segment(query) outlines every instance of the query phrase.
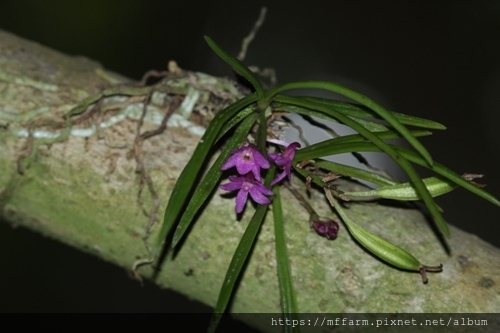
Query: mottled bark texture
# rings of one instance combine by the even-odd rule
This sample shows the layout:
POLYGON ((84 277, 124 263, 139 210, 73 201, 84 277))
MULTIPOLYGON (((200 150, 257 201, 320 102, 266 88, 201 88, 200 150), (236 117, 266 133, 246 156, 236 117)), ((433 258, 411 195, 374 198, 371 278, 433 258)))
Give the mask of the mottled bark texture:
MULTIPOLYGON (((63 115, 84 99, 119 83, 131 85, 131 81, 107 71, 97 63, 82 57, 70 57, 4 32, 0 33, 0 212, 4 220, 36 231, 129 270, 137 259, 148 257, 146 245, 154 239, 168 198, 176 180, 200 138, 188 125, 169 126, 161 132, 162 115, 172 110, 179 114, 179 106, 191 108, 183 102, 188 95, 197 102, 190 120, 201 128, 213 112, 237 98, 239 93, 228 80, 180 70, 172 64, 170 77, 177 76, 151 96, 151 117, 140 118, 146 91, 121 96, 110 94, 72 118, 74 131, 52 142, 57 135, 65 132, 66 123, 63 115), (145 243, 143 238, 151 221, 151 235, 145 243), (159 129, 153 136, 139 134, 159 129)), ((477 237, 452 227, 448 253, 421 211, 409 207, 375 203, 349 204, 347 212, 354 221, 410 251, 426 265, 443 263, 442 273, 429 273, 430 282, 425 286, 417 273, 401 271, 381 262, 358 246, 343 226, 336 241, 329 241, 316 235, 309 227, 307 214, 289 193, 283 188, 285 225, 298 306, 301 312, 339 313, 344 312, 498 312, 500 308, 500 251, 477 237)), ((174 289, 211 306, 215 304, 228 264, 254 208, 250 205, 241 221, 235 220, 234 199, 216 191, 174 259, 168 255, 154 281, 162 287, 174 289)), ((268 214, 247 267, 237 289, 231 312, 280 312, 279 297, 271 214, 268 214)), ((321 192, 311 196, 312 205, 325 217, 333 215, 321 192)), ((152 278, 153 268, 144 265, 139 271, 144 278, 152 278)))

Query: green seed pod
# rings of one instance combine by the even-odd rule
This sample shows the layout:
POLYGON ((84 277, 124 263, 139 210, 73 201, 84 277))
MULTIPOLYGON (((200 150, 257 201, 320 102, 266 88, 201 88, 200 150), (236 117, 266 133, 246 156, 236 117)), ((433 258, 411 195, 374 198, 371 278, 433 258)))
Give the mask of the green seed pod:
MULTIPOLYGON (((368 200, 381 198, 408 201, 421 199, 418 195, 414 187, 411 183, 407 182, 399 184, 380 187, 374 190, 353 192, 344 192, 343 195, 350 200, 355 200, 359 198, 363 200, 368 200)), ((429 177, 422 180, 433 198, 434 197, 450 192, 458 186, 449 180, 436 177, 429 177)))
POLYGON ((427 283, 426 271, 439 271, 442 269, 442 265, 436 266, 426 266, 421 264, 417 258, 405 250, 399 247, 364 229, 353 222, 345 213, 338 202, 333 197, 330 190, 325 189, 326 195, 330 203, 336 210, 346 225, 351 234, 362 246, 375 255, 386 262, 398 268, 413 271, 417 271, 421 274, 423 282, 427 283))
POLYGON ((346 224, 353 237, 368 250, 378 257, 396 267, 407 270, 417 271, 421 265, 418 259, 403 249, 364 229, 351 221, 346 223, 346 224))

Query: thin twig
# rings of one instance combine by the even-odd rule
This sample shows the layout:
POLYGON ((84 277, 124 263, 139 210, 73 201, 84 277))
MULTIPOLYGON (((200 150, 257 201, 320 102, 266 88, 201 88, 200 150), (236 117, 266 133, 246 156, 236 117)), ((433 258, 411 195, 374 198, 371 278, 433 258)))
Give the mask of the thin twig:
POLYGON ((258 18, 250 32, 248 36, 244 38, 242 42, 242 46, 239 54, 237 58, 241 61, 245 60, 247 50, 248 50, 249 45, 253 40, 255 37, 257 32, 264 22, 267 9, 266 7, 262 7, 258 18))

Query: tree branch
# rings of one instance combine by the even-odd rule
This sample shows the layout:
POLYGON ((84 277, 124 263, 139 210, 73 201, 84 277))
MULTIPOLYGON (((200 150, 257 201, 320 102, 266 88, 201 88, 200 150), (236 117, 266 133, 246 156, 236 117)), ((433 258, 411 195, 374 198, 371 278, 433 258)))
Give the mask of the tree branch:
MULTIPOLYGON (((4 32, 0 32, 0 210, 5 221, 32 229, 129 270, 137 259, 148 259, 148 246, 160 228, 158 223, 176 179, 192 153, 200 137, 197 133, 216 111, 241 96, 231 81, 179 69, 173 63, 161 81, 149 86, 141 85, 103 69, 99 64, 81 57, 70 57, 4 32)), ((429 275, 429 284, 423 285, 417 273, 399 271, 381 262, 360 248, 343 227, 335 242, 319 237, 309 228, 308 215, 288 191, 283 190, 284 217, 298 306, 301 312, 335 313, 348 312, 497 312, 500 308, 500 251, 476 237, 452 227, 452 235, 448 242, 450 256, 421 212, 413 208, 372 203, 348 205, 347 214, 359 224, 412 252, 426 265, 444 264, 443 272, 429 275)), ((241 222, 235 220, 233 200, 216 192, 174 258, 169 252, 157 275, 151 266, 142 266, 138 272, 145 278, 154 278, 158 285, 176 290, 209 305, 214 305, 229 262, 248 221, 251 205, 241 222)), ((238 313, 255 312, 268 313, 280 311, 272 222, 268 216, 238 288, 231 311, 238 313)), ((332 212, 321 193, 313 193, 311 199, 315 209, 322 215, 332 217, 332 212)))

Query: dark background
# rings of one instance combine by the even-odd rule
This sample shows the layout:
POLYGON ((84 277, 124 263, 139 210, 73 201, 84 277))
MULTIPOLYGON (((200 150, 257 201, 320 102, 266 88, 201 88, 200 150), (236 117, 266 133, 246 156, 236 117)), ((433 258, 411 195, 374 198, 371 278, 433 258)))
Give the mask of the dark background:
MULTIPOLYGON (((149 69, 164 70, 170 58, 176 60, 180 67, 222 76, 232 75, 227 66, 217 59, 205 44, 202 37, 207 34, 232 54, 238 54, 242 40, 248 33, 264 4, 269 8, 266 21, 247 54, 246 63, 276 69, 279 82, 310 79, 333 80, 358 90, 392 110, 437 120, 449 128, 423 140, 435 159, 460 173, 484 173, 488 191, 500 198, 499 160, 500 144, 497 128, 500 118, 500 2, 495 0, 457 1, 369 1, 311 0, 292 5, 290 1, 231 1, 227 0, 139 1, 74 1, 56 0, 35 1, 17 0, 0 2, 0 28, 71 55, 83 55, 101 62, 107 68, 137 80, 149 69)), ((148 284, 142 287, 124 272, 101 261, 22 229, 12 229, 8 224, 0 223, 0 312, 197 312, 209 309, 148 284)), ((438 199, 448 222, 500 246, 498 208, 466 191, 460 189, 438 199)))

